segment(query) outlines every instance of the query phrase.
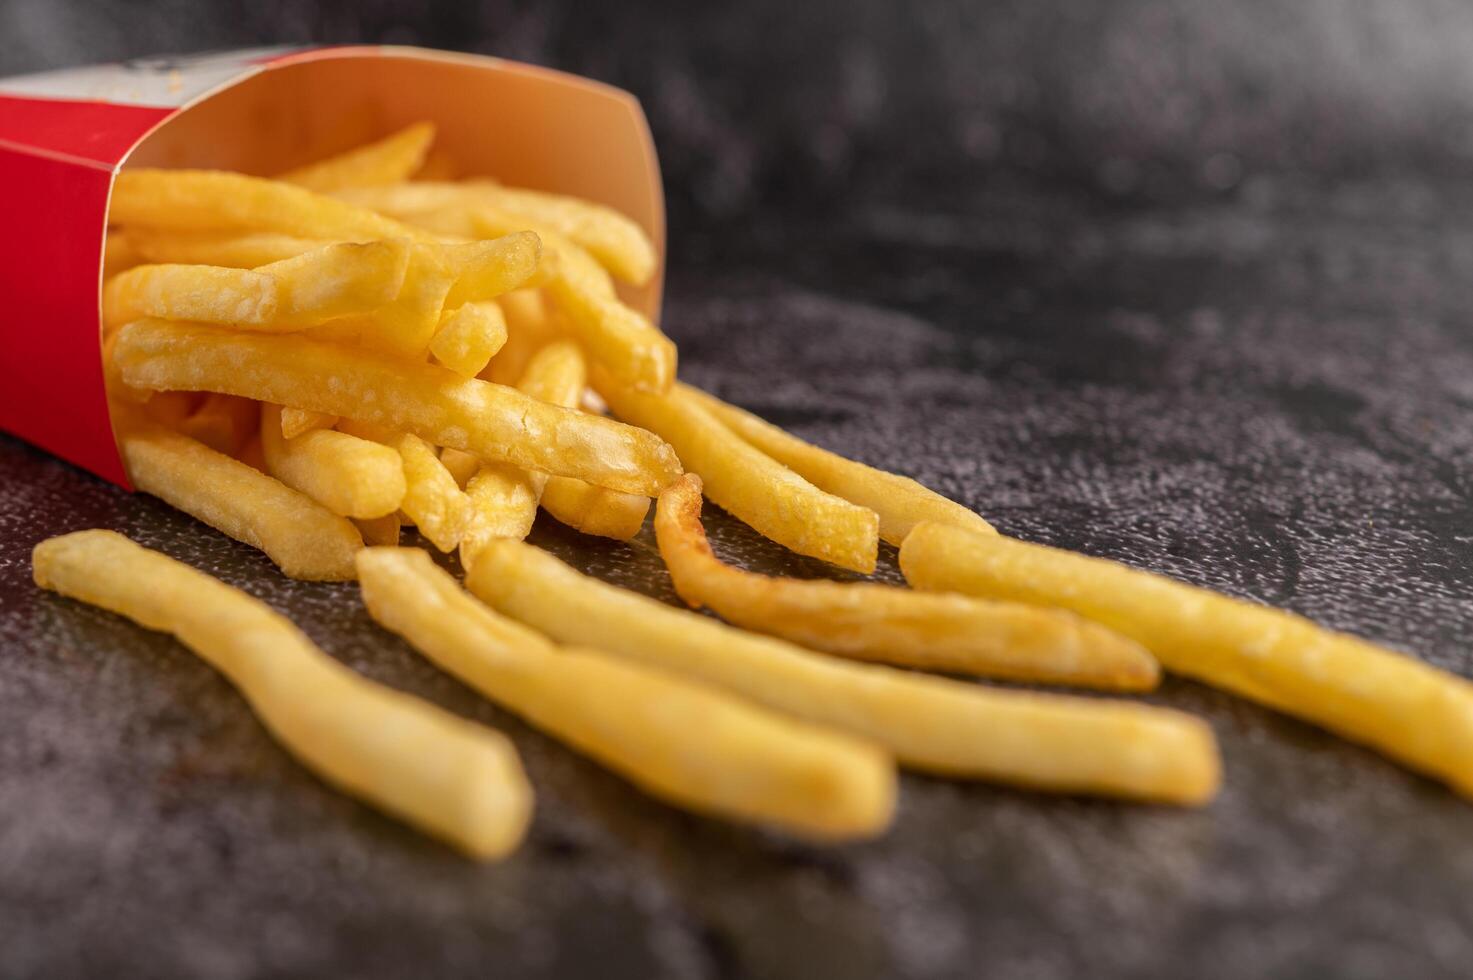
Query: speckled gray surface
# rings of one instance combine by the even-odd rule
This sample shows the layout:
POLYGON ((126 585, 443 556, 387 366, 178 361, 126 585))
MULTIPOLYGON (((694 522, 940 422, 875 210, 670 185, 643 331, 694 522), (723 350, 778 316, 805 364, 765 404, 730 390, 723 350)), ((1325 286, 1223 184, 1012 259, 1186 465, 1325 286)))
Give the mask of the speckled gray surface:
MULTIPOLYGON (((1228 778, 1222 797, 1200 813, 1107 804, 906 776, 895 831, 877 843, 826 851, 688 816, 653 802, 478 699, 369 622, 351 586, 288 583, 262 558, 144 497, 130 497, 4 436, 0 438, 0 969, 5 976, 280 976, 979 977, 1465 977, 1473 960, 1473 805, 1326 734, 1189 682, 1169 681, 1154 699, 1203 714, 1221 738, 1228 778), (170 641, 30 586, 27 551, 42 536, 87 526, 113 527, 233 582, 291 615, 330 652, 369 675, 511 732, 539 793, 535 828, 521 852, 500 866, 478 867, 321 786, 275 747, 225 682, 170 641)), ((862 206, 836 222, 766 219, 710 253, 693 244, 671 279, 667 326, 682 344, 685 375, 822 443, 918 477, 980 509, 1011 533, 1104 554, 1298 610, 1470 674, 1473 434, 1462 421, 1473 398, 1473 197, 1454 187, 1349 186, 1332 193, 1267 182, 1239 201, 1165 211, 1100 209, 1019 192, 981 195, 963 210, 862 206)), ((544 520, 534 540, 619 584, 672 597, 648 535, 630 547, 580 538, 544 520)), ((718 514, 709 518, 718 549, 755 567, 819 573, 718 514)))

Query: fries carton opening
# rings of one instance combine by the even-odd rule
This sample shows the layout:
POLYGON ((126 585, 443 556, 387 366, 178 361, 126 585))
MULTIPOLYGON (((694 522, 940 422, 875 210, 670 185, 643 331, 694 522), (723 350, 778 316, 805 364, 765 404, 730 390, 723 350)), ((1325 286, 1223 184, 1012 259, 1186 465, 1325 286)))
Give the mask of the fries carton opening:
MULTIPOLYGON (((119 442, 113 428, 141 433, 158 423, 230 459, 262 462, 258 404, 270 404, 284 434, 338 433, 339 417, 424 445, 380 450, 474 453, 622 492, 656 493, 679 464, 613 421, 551 404, 534 413, 489 382, 517 385, 535 350, 557 335, 572 338, 592 361, 645 390, 673 382, 673 349, 658 331, 665 221, 658 167, 644 114, 628 93, 559 72, 487 58, 408 48, 346 47, 158 59, 0 80, 0 195, 8 233, 0 246, 0 294, 7 298, 0 376, 0 427, 125 487, 163 466, 177 495, 186 461, 162 437, 119 442), (104 374, 114 390, 134 393, 109 405, 104 374)), ((365 521, 405 515, 421 497, 420 527, 457 519, 411 478, 402 498, 412 506, 335 517, 365 521)), ((267 445, 284 470, 292 471, 297 439, 267 445)), ((335 487, 362 510, 373 487, 335 487)), ((315 451, 325 458, 345 445, 330 438, 315 451)), ((375 460, 374 451, 353 443, 354 459, 375 460)))

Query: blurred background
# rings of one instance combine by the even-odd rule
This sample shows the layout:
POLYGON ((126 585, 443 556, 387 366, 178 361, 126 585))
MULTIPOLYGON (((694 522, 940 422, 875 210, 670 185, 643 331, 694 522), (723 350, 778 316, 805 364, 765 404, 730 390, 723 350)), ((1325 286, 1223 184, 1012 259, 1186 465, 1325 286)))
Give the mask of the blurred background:
POLYGON ((415 44, 499 55, 588 75, 633 91, 649 113, 664 164, 676 240, 774 206, 821 213, 862 201, 927 197, 963 210, 972 199, 1021 183, 1104 202, 1171 202, 1264 192, 1263 180, 1308 175, 1318 182, 1468 174, 1473 165, 1473 6, 1459 0, 1405 0, 1381 4, 1348 0, 1110 0, 932 0, 928 2, 747 0, 738 4, 693 4, 669 0, 629 0, 616 4, 498 0, 252 0, 4 0, 0 14, 0 75, 144 55, 277 43, 372 42, 415 44))

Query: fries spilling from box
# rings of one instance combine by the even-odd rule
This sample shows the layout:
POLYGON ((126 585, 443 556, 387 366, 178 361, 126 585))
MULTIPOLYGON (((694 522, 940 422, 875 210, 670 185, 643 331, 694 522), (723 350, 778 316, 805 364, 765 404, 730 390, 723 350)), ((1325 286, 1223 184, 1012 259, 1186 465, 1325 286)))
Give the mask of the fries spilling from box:
MULTIPOLYGON (((896 667, 1131 693, 1153 689, 1164 666, 1317 722, 1469 792, 1473 771, 1468 685, 1404 658, 1287 618, 1153 578, 1004 539, 981 517, 909 479, 831 454, 677 379, 677 348, 658 326, 663 231, 657 172, 638 108, 622 93, 522 66, 413 51, 345 49, 195 63, 190 71, 222 86, 183 109, 153 106, 115 122, 114 142, 87 150, 113 181, 84 201, 98 247, 51 254, 54 289, 21 282, 29 258, 2 265, 22 311, 59 325, 11 344, 61 372, 46 385, 10 363, 3 426, 97 472, 151 494, 268 556, 288 577, 359 581, 369 613, 444 669, 656 797, 688 809, 829 842, 873 837, 890 824, 897 764, 937 775, 1180 805, 1204 804, 1218 791, 1221 764, 1211 729, 1181 712, 1135 703, 992 689, 896 667), (656 497, 655 537, 679 597, 717 613, 731 626, 590 580, 524 542, 540 512, 586 534, 626 540, 640 533, 656 497), (703 496, 789 550, 867 575, 887 541, 916 588, 758 576, 720 561, 701 526, 703 496), (423 553, 396 547, 406 526, 431 548, 460 557, 468 592, 423 553), (470 120, 447 110, 466 94, 493 117, 470 120), (367 115, 330 93, 358 92, 367 115)), ((282 741, 326 779, 481 858, 504 855, 520 839, 532 801, 512 751, 495 737, 356 681, 277 617, 216 582, 99 531, 38 546, 37 583, 173 633, 232 678, 282 741), (405 774, 406 745, 348 738, 377 712, 396 717, 427 752, 449 751, 444 771, 405 774), (127 568, 166 582, 177 611, 127 577, 127 568), (244 641, 213 622, 216 615, 256 631, 244 641), (290 651, 267 671, 260 644, 290 651), (329 705, 304 700, 292 685, 309 684, 329 705)), ((89 158, 54 145, 18 162, 0 150, 0 167, 43 184, 89 158)), ((0 82, 0 137, 9 98, 0 82)))

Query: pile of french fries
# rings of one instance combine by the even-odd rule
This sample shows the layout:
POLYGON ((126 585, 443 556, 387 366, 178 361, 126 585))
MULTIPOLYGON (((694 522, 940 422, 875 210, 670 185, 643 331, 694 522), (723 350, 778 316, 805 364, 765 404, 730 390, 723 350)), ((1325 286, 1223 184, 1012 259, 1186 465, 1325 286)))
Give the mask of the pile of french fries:
MULTIPOLYGON (((620 297, 620 284, 647 283, 659 259, 642 229, 616 212, 581 200, 503 186, 489 179, 421 179, 435 129, 422 123, 341 156, 271 178, 223 172, 134 170, 118 176, 111 205, 103 294, 105 370, 119 445, 134 485, 267 554, 289 577, 357 581, 372 618, 481 693, 670 804, 819 841, 848 841, 882 834, 895 812, 897 765, 942 776, 1178 805, 1203 805, 1220 787, 1220 757, 1210 728, 1189 714, 1132 701, 988 687, 922 670, 1129 694, 1153 690, 1164 667, 1327 727, 1473 796, 1473 685, 1414 660, 1280 613, 1120 566, 1002 537, 981 517, 909 480, 830 454, 676 379, 675 345, 620 297), (655 498, 654 537, 680 598, 721 618, 678 609, 586 577, 524 541, 539 511, 584 533, 629 540, 643 529, 655 498), (786 548, 862 574, 874 572, 880 540, 896 545, 908 587, 759 576, 720 561, 700 522, 705 497, 786 548), (398 547, 404 526, 464 567, 464 586, 420 549, 398 547)), ((496 733, 352 675, 261 602, 110 532, 86 531, 41 543, 33 556, 37 583, 171 633, 231 678, 280 742, 328 781, 480 858, 503 856, 523 838, 534 798, 511 744, 496 733)))

